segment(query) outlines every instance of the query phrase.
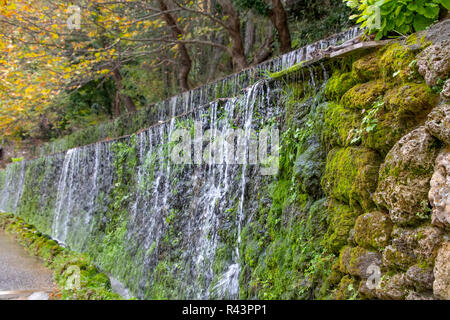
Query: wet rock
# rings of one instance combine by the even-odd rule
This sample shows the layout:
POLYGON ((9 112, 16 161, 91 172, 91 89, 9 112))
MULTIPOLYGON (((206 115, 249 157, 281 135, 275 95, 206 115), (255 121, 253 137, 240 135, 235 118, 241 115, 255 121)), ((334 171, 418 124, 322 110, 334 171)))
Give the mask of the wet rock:
POLYGON ((446 103, 442 103, 432 110, 429 115, 425 125, 428 131, 434 136, 445 143, 445 144, 450 145, 450 104, 446 103))
POLYGON ((377 252, 372 252, 368 250, 361 247, 356 247, 352 248, 348 246, 343 249, 341 253, 340 260, 340 268, 341 272, 347 273, 352 275, 357 276, 363 279, 369 278, 372 274, 370 267, 377 266, 381 266, 382 260, 381 254, 377 252))
POLYGON ((376 294, 378 298, 382 299, 397 300, 401 300, 405 299, 408 294, 408 290, 407 285, 405 278, 405 274, 401 273, 398 273, 392 276, 386 276, 382 278, 379 284, 376 289, 376 294))
POLYGON ((450 300, 450 242, 445 242, 439 250, 437 257, 435 262, 434 273, 435 280, 433 284, 433 292, 435 296, 441 299, 450 300))
POLYGON ((429 183, 433 172, 434 164, 440 146, 438 141, 428 133, 425 127, 421 127, 406 135, 397 142, 386 157, 385 162, 381 165, 378 186, 374 198, 375 202, 379 205, 388 209, 391 220, 395 223, 400 224, 407 224, 415 222, 422 219, 427 214, 428 208, 428 197, 429 183))
POLYGON ((328 203, 328 214, 330 217, 330 224, 328 228, 327 232, 323 239, 322 244, 324 246, 329 250, 337 254, 342 247, 347 243, 351 229, 352 229, 355 223, 356 218, 360 215, 360 212, 356 210, 345 204, 335 200, 330 200, 328 203))
POLYGON ((417 63, 419 73, 424 77, 426 82, 429 87, 433 86, 437 84, 438 79, 446 79, 450 71, 450 41, 441 41, 443 42, 428 47, 419 55, 417 63))
POLYGON ((325 166, 325 153, 317 137, 312 135, 307 141, 307 145, 306 150, 297 157, 295 164, 295 172, 301 183, 301 187, 302 191, 311 195, 318 199, 322 194, 320 183, 320 179, 325 166))
POLYGON ((432 206, 432 223, 437 226, 444 228, 449 228, 450 224, 450 150, 446 149, 440 153, 436 160, 435 171, 430 182, 429 200, 432 206))
POLYGON ((390 236, 392 229, 392 224, 390 220, 388 215, 382 212, 376 211, 359 216, 356 221, 354 237, 356 242, 359 245, 363 247, 375 248, 376 249, 385 247, 389 243, 390 236))
POLYGON ((407 270, 406 275, 406 280, 409 285, 415 288, 419 291, 433 290, 433 286, 434 278, 433 269, 427 266, 422 267, 421 265, 413 265, 407 270))

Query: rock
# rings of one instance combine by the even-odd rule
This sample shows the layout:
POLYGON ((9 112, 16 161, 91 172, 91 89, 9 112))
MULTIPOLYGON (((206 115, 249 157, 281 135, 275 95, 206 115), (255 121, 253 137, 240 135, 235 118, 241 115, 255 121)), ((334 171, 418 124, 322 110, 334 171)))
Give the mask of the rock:
POLYGON ((446 103, 442 103, 432 110, 428 116, 427 120, 425 125, 428 131, 434 136, 445 143, 445 144, 450 145, 450 104, 446 103))
POLYGON ((353 63, 352 68, 352 74, 358 82, 364 82, 372 80, 379 76, 380 70, 378 63, 379 57, 377 51, 372 53, 364 56, 353 63))
POLYGON ((430 182, 429 200, 432 206, 432 223, 437 226, 448 229, 450 225, 450 152, 448 148, 440 153, 436 160, 435 171, 430 182))
POLYGON ((419 291, 433 290, 433 286, 434 278, 433 269, 428 267, 422 267, 419 265, 413 265, 407 270, 406 275, 406 280, 409 285, 415 288, 419 291))
POLYGON ((450 71, 450 41, 442 41, 442 42, 428 47, 419 55, 417 63, 419 73, 425 78, 427 85, 431 87, 437 84, 438 79, 446 79, 450 71))
POLYGON ((372 198, 372 193, 375 191, 377 182, 379 165, 381 161, 380 156, 372 150, 365 148, 348 147, 346 148, 335 148, 328 153, 326 168, 321 184, 323 189, 327 195, 343 202, 348 203, 353 207, 360 207, 367 211, 375 207, 372 198))
POLYGON ((418 257, 423 261, 433 262, 436 256, 439 247, 442 241, 442 232, 437 228, 433 226, 429 225, 425 226, 419 228, 415 231, 417 235, 415 238, 417 239, 417 244, 413 250, 414 254, 418 257))
POLYGON ((357 292, 358 285, 358 281, 350 276, 346 275, 341 280, 339 284, 333 293, 333 298, 336 300, 344 300, 353 299, 357 297, 358 291, 357 292))
POLYGON ((446 102, 449 102, 450 100, 450 79, 448 79, 444 84, 443 88, 440 94, 441 99, 446 102))
POLYGON ((435 280, 433 284, 433 292, 435 296, 441 299, 450 300, 450 242, 445 242, 439 250, 436 258, 434 270, 434 274, 435 280))
POLYGON ((377 252, 372 252, 365 249, 361 247, 356 247, 352 248, 348 246, 342 250, 340 258, 340 268, 341 272, 350 274, 365 279, 369 278, 372 274, 370 267, 377 266, 381 266, 382 260, 381 254, 377 252))
POLYGON ((429 294, 423 294, 415 292, 410 292, 405 299, 408 300, 435 300, 435 298, 433 295, 429 294))
POLYGON ((322 244, 324 246, 329 250, 337 254, 342 247, 347 243, 351 229, 352 229, 355 223, 356 218, 360 215, 360 212, 356 210, 345 204, 335 200, 328 201, 328 213, 330 216, 330 223, 326 234, 323 239, 322 244))
POLYGON ((405 299, 408 293, 407 286, 405 278, 405 274, 401 273, 398 273, 392 276, 386 276, 382 278, 379 284, 376 289, 376 294, 378 298, 383 299, 397 300, 401 300, 405 299))
POLYGON ((320 179, 325 166, 325 160, 326 156, 318 138, 314 135, 307 139, 306 145, 307 145, 304 151, 300 153, 295 162, 294 170, 301 183, 301 190, 305 193, 309 194, 316 198, 320 198, 322 194, 320 183, 320 179))
POLYGON ((411 265, 415 264, 417 260, 415 256, 412 252, 405 250, 400 249, 392 245, 389 245, 384 249, 382 257, 383 265, 391 269, 397 270, 396 269, 404 271, 408 269, 411 265))
POLYGON ((433 172, 434 164, 440 146, 438 141, 432 136, 428 132, 425 127, 419 127, 399 140, 389 152, 385 160, 380 169, 378 186, 373 198, 377 204, 388 209, 391 220, 397 224, 409 224, 425 218, 428 213, 428 200, 429 183, 433 172))
POLYGON ((388 88, 386 83, 382 80, 378 80, 360 84, 355 86, 349 90, 342 96, 341 103, 347 108, 360 110, 370 108, 377 100, 388 88))
POLYGON ((392 224, 390 220, 388 215, 382 212, 376 211, 359 216, 356 221, 355 228, 355 232, 354 237, 357 244, 363 247, 373 248, 377 249, 385 247, 389 242, 390 236, 392 229, 392 224))

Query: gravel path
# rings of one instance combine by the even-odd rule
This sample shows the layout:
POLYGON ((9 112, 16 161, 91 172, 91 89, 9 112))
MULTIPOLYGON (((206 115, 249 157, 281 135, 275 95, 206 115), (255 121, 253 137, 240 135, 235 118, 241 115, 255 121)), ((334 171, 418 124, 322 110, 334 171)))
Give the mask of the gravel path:
POLYGON ((53 273, 44 266, 42 262, 36 257, 31 256, 16 242, 12 236, 0 231, 0 300, 5 299, 34 299, 45 300, 47 293, 51 292, 54 286, 53 279, 53 273))

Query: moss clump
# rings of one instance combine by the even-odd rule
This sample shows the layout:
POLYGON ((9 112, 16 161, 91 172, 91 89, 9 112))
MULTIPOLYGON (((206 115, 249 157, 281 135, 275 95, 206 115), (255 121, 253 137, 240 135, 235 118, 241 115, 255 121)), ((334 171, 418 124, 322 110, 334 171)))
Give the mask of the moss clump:
POLYGON ((0 230, 4 230, 15 235, 20 243, 32 254, 40 257, 48 267, 54 270, 54 275, 60 291, 55 294, 56 298, 75 300, 112 300, 121 299, 121 297, 112 291, 110 282, 108 276, 98 270, 87 256, 73 252, 60 246, 53 240, 37 231, 34 227, 26 223, 22 219, 6 214, 0 213, 0 230), (70 280, 73 274, 73 270, 80 270, 80 288, 68 289, 66 285, 70 280))
POLYGON ((424 119, 431 109, 438 103, 439 97, 437 94, 433 93, 431 89, 424 83, 406 83, 389 90, 386 94, 384 101, 387 108, 394 113, 395 117, 400 119, 409 116, 413 115, 419 120, 424 119))
POLYGON ((360 212, 344 204, 334 200, 330 200, 328 204, 329 218, 329 227, 326 234, 322 240, 321 244, 331 252, 338 254, 341 248, 346 244, 349 237, 350 231, 353 227, 355 223, 356 218, 359 216, 360 212))
POLYGON ((411 266, 417 262, 416 257, 410 252, 405 252, 391 245, 387 246, 383 252, 383 263, 392 270, 400 270, 405 271, 411 266))
POLYGON ((358 217, 355 224, 355 240, 360 246, 370 248, 376 249, 380 249, 386 246, 389 242, 390 238, 390 234, 392 230, 392 223, 389 218, 387 214, 382 212, 376 211, 369 213, 365 214, 358 217))
POLYGON ((328 99, 336 101, 339 101, 344 94, 357 83, 351 72, 342 73, 336 71, 329 80, 326 87, 325 94, 328 99))
POLYGON ((353 78, 357 80, 357 82, 361 83, 373 80, 379 77, 380 73, 380 68, 378 64, 379 57, 377 52, 373 52, 355 61, 352 66, 352 72, 353 78))
POLYGON ((326 194, 336 199, 349 204, 354 208, 359 206, 366 210, 374 207, 372 200, 372 193, 376 190, 378 175, 378 171, 381 161, 380 156, 375 152, 369 149, 353 147, 348 147, 344 148, 335 148, 328 154, 326 168, 321 184, 326 194))
POLYGON ((359 127, 361 120, 361 116, 360 112, 356 112, 345 107, 341 104, 330 102, 325 109, 324 114, 324 127, 322 131, 322 141, 326 144, 330 144, 333 146, 349 146, 354 136, 355 130, 359 127))
POLYGON ((389 86, 384 80, 375 80, 367 83, 359 84, 355 86, 346 92, 343 96, 341 100, 341 104, 348 108, 361 110, 363 109, 370 108, 376 101, 380 96, 382 96, 389 86))
POLYGON ((359 285, 359 281, 356 279, 350 276, 346 275, 341 280, 338 286, 334 291, 332 297, 336 300, 353 300, 357 299, 358 295, 358 293, 357 289, 359 285))
POLYGON ((389 45, 384 48, 380 53, 379 63, 381 70, 382 77, 393 80, 397 82, 403 82, 412 80, 415 76, 414 68, 415 53, 410 47, 401 44, 397 42, 389 45))

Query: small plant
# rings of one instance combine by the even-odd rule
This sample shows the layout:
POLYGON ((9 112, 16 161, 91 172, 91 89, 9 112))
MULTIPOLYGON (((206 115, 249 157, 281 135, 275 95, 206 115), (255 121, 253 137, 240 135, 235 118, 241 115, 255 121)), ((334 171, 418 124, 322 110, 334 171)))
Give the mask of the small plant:
MULTIPOLYGON (((370 110, 367 113, 362 120, 361 125, 358 129, 355 129, 351 132, 353 137, 349 144, 355 144, 360 141, 363 134, 373 132, 377 127, 378 123, 378 119, 375 117, 379 110, 384 107, 384 100, 380 97, 370 110)), ((365 113, 365 110, 362 111, 365 113)))
POLYGON ((350 19, 359 19, 355 22, 360 23, 362 28, 366 27, 368 34, 376 33, 376 41, 393 33, 404 35, 423 30, 439 19, 440 10, 450 10, 450 0, 352 0, 343 0, 347 5, 353 9, 357 9, 360 13, 351 16, 350 19))
POLYGON ((20 162, 24 160, 24 158, 22 157, 18 157, 20 158, 11 158, 12 163, 20 162))
POLYGON ((428 201, 426 200, 422 200, 421 203, 422 211, 417 212, 416 215, 419 218, 424 220, 428 219, 430 214, 432 210, 430 209, 428 205, 428 201))

